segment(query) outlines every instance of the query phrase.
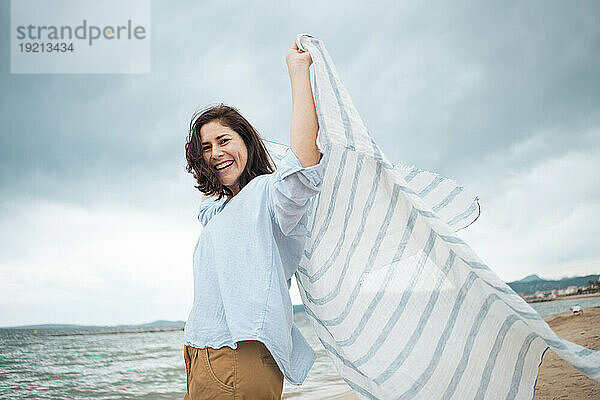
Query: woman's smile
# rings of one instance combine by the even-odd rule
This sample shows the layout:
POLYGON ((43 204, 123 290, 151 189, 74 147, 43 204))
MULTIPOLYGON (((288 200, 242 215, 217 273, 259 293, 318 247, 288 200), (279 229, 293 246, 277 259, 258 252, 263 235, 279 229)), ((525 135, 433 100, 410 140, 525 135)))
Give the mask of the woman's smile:
POLYGON ((215 167, 219 172, 223 172, 227 170, 233 165, 234 161, 230 160, 231 161, 226 161, 216 165, 215 167))

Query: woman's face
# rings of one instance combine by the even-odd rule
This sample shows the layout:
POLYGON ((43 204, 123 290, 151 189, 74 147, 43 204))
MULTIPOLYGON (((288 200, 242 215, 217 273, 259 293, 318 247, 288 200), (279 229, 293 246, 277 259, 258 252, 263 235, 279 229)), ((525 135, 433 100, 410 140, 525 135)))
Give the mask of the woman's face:
POLYGON ((246 166, 247 160, 247 149, 243 140, 240 135, 228 127, 221 125, 217 120, 206 123, 201 127, 200 132, 203 157, 207 165, 215 170, 222 184, 232 190, 235 196, 239 191, 239 179, 246 166))

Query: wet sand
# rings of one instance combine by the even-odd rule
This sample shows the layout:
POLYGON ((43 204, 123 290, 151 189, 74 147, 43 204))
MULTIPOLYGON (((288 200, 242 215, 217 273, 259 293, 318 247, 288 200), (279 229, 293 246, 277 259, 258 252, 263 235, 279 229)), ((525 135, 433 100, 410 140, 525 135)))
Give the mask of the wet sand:
MULTIPOLYGON (((566 400, 570 399, 585 400, 600 399, 600 383, 590 380, 570 365, 558 357, 550 348, 544 355, 537 380, 534 400, 566 400)), ((585 308, 583 315, 574 315, 570 312, 546 318, 546 323, 560 336, 568 340, 591 349, 600 350, 600 305, 595 307, 585 308)), ((359 399, 357 395, 349 391, 348 393, 335 397, 334 400, 354 400, 359 399)))

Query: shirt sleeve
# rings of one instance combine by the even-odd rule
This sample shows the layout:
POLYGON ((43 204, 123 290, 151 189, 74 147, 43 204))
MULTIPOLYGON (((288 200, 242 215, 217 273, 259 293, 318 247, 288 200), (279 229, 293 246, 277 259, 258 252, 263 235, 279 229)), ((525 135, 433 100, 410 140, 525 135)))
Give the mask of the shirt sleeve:
POLYGON ((209 222, 212 217, 218 213, 219 203, 216 196, 212 196, 202 201, 199 208, 198 219, 201 223, 203 227, 209 222))
POLYGON ((268 183, 268 199, 270 211, 274 220, 280 228, 284 235, 289 235, 298 224, 308 209, 310 202, 310 198, 318 194, 321 189, 325 168, 322 156, 318 164, 308 167, 303 167, 291 148, 288 148, 277 170, 270 177, 268 183))

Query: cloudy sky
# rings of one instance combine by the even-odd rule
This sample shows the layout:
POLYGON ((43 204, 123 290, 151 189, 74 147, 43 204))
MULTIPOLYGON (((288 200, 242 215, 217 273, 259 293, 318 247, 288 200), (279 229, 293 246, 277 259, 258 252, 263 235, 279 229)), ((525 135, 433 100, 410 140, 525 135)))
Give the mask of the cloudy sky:
MULTIPOLYGON (((361 116, 389 159, 452 177, 481 198, 482 214, 476 223, 459 234, 507 282, 535 273, 546 279, 600 272, 600 31, 598 3, 557 1, 434 3, 385 1, 375 2, 252 2, 182 2, 152 1, 152 73, 141 74, 10 74, 10 2, 1 3, 0 122, 0 326, 42 323, 112 324, 149 322, 158 319, 185 320, 192 305, 192 252, 202 225, 195 219, 201 196, 185 168, 184 146, 190 118, 196 109, 218 101, 237 106, 265 138, 288 144, 292 101, 284 55, 298 33, 307 32, 323 40, 361 116)), ((302 303, 294 285, 293 303, 302 303)))

